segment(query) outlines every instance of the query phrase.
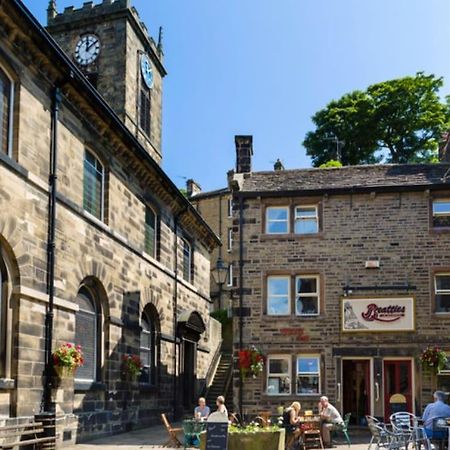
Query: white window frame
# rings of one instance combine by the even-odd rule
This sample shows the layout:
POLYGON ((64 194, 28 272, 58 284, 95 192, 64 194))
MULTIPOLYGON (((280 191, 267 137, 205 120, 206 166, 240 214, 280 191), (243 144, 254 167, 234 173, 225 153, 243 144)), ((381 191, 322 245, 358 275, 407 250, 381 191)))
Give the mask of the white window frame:
POLYGON ((227 251, 230 253, 232 251, 233 243, 233 232, 232 228, 228 228, 227 233, 227 251))
POLYGON ((182 237, 183 247, 183 258, 182 273, 182 277, 186 282, 191 283, 192 283, 192 246, 190 242, 186 239, 182 237), (185 252, 184 254, 186 244, 189 248, 189 274, 188 279, 185 278, 184 267, 184 262, 185 252))
POLYGON ((444 351, 448 359, 448 363, 449 367, 447 370, 446 368, 438 370, 438 375, 442 375, 449 376, 450 374, 450 352, 448 351, 444 351))
POLYGON ((233 287, 233 265, 231 262, 229 265, 227 279, 227 287, 233 287))
POLYGON ((277 354, 267 355, 266 370, 266 394, 270 396, 286 396, 291 395, 292 389, 292 359, 291 355, 281 354, 283 355, 277 354), (285 393, 270 393, 268 387, 269 389, 269 377, 284 376, 286 375, 289 377, 290 381, 289 386, 289 392, 285 393), (284 373, 270 373, 270 361, 280 359, 281 359, 288 362, 288 372, 284 373))
POLYGON ((145 229, 144 232, 144 250, 146 254, 156 259, 157 255, 158 230, 158 216, 155 210, 151 206, 147 205, 145 205, 145 210, 144 215, 145 213, 144 222, 145 229), (149 254, 145 245, 147 236, 146 237, 147 229, 147 224, 146 219, 147 209, 152 211, 154 215, 154 254, 149 254))
POLYGON ((268 276, 266 280, 266 305, 267 315, 276 317, 279 316, 286 316, 291 315, 291 277, 287 275, 288 276, 280 275, 276 275, 274 276, 268 276), (283 279, 288 281, 288 291, 287 295, 288 299, 288 309, 287 313, 279 314, 272 314, 268 311, 270 310, 269 305, 270 298, 286 297, 284 295, 279 295, 269 296, 269 282, 274 279, 283 279))
POLYGON ((320 275, 312 275, 306 274, 304 275, 300 274, 295 276, 295 315, 301 317, 311 317, 320 316, 320 275), (312 297, 317 297, 317 313, 313 314, 298 313, 297 308, 297 300, 300 298, 309 298, 312 297), (316 279, 316 289, 317 289, 316 293, 301 293, 301 294, 297 292, 297 283, 298 279, 316 279))
POLYGON ((231 218, 233 214, 233 202, 232 198, 228 198, 227 203, 227 210, 228 218, 231 218))
POLYGON ((446 276, 450 277, 450 273, 446 272, 442 272, 440 273, 435 273, 434 276, 434 283, 435 309, 434 313, 437 314, 441 314, 446 315, 450 314, 450 312, 441 311, 437 311, 436 304, 436 299, 437 295, 443 294, 444 295, 450 295, 450 289, 448 289, 438 290, 437 285, 437 277, 440 276, 446 276))
POLYGON ((321 394, 321 358, 320 354, 297 354, 295 364, 296 362, 295 391, 296 395, 303 396, 315 396, 321 394), (318 393, 299 393, 297 389, 297 380, 299 375, 308 376, 318 376, 318 393), (303 358, 304 359, 317 359, 318 365, 318 372, 299 372, 299 366, 298 361, 303 358))
POLYGON ((319 233, 319 209, 317 204, 309 204, 305 205, 298 205, 295 207, 294 214, 294 232, 295 234, 304 235, 308 235, 315 234, 319 233), (317 231, 312 233, 305 233, 297 232, 296 229, 296 223, 302 220, 310 220, 315 218, 317 226, 317 231), (299 211, 301 209, 314 209, 315 211, 315 216, 302 216, 299 211))
POLYGON ((265 230, 266 234, 279 235, 287 234, 289 233, 290 223, 290 210, 289 206, 268 206, 266 209, 266 219, 265 230), (269 220, 269 212, 272 210, 276 210, 274 209, 280 210, 284 210, 287 212, 287 216, 286 220, 281 220, 277 219, 273 220, 269 220), (272 223, 286 223, 287 224, 286 231, 280 232, 270 232, 269 229, 269 224, 272 223))
MULTIPOLYGON (((435 212, 434 209, 434 205, 437 203, 450 203, 450 198, 441 198, 437 199, 433 199, 432 204, 432 215, 433 219, 436 217, 446 217, 450 216, 450 210, 447 212, 441 213, 443 212, 435 212)), ((446 228, 444 227, 435 226, 433 222, 433 227, 436 228, 446 228)))
MULTIPOLYGON (((83 165, 83 210, 92 217, 104 223, 105 188, 106 169, 105 166, 95 152, 89 149, 85 148, 84 154, 83 165), (101 192, 100 218, 99 218, 92 214, 84 208, 84 177, 85 175, 84 170, 84 166, 86 159, 86 153, 90 153, 100 165, 102 168, 101 192)), ((94 169, 97 170, 97 168, 94 169)))

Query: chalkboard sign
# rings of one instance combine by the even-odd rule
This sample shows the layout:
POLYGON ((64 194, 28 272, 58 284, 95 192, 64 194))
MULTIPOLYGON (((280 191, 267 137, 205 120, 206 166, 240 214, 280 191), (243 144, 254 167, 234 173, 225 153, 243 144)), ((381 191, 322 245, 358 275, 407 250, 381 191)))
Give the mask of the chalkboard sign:
POLYGON ((207 422, 207 426, 206 428, 207 432, 206 437, 206 450, 227 450, 228 432, 228 422, 207 422))

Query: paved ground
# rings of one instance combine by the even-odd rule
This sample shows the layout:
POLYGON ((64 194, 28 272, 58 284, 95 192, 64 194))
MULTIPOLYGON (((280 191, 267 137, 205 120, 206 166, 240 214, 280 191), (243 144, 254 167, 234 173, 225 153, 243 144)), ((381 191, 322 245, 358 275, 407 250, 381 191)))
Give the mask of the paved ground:
MULTIPOLYGON (((82 450, 86 449, 97 450, 115 450, 162 449, 169 450, 163 446, 167 439, 167 433, 161 425, 149 428, 93 440, 89 442, 68 447, 64 447, 65 450, 82 450)), ((352 430, 350 433, 352 443, 351 450, 367 450, 368 444, 370 437, 366 430, 352 430)), ((348 446, 339 438, 337 445, 337 450, 347 450, 348 446)), ((176 424, 173 426, 180 426, 176 424)))

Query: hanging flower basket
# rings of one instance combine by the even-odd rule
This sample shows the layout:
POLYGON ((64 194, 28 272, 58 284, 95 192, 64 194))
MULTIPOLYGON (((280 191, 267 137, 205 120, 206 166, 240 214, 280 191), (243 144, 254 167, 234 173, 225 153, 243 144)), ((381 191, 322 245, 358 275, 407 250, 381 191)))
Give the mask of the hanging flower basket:
POLYGON ((125 379, 132 382, 136 381, 138 377, 141 373, 143 366, 141 360, 139 356, 134 354, 125 354, 122 358, 122 374, 125 379))
POLYGON ((420 357, 420 361, 423 367, 423 368, 431 370, 437 373, 444 368, 447 362, 447 358, 445 352, 440 349, 439 347, 435 346, 429 346, 424 350, 423 350, 420 357))
POLYGON ((64 343, 54 351, 52 355, 53 367, 55 372, 57 376, 61 379, 67 377, 72 376, 78 367, 81 367, 84 363, 84 359, 80 344, 76 346, 71 343, 64 343))
POLYGON ((243 379, 251 376, 255 378, 262 372, 264 368, 265 358, 261 351, 254 346, 239 351, 238 358, 238 364, 241 377, 243 379))

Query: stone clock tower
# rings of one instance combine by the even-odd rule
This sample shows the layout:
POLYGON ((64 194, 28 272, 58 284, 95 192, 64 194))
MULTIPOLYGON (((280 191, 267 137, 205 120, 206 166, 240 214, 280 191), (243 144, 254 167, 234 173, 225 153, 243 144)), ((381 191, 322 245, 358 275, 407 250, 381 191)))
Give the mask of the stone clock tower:
POLYGON ((81 8, 66 7, 62 13, 57 11, 56 0, 50 0, 48 11, 48 31, 91 82, 132 132, 159 164, 162 158, 161 147, 162 79, 166 74, 163 63, 161 32, 157 44, 150 36, 144 24, 140 19, 135 8, 131 7, 130 0, 104 0, 100 3, 84 2, 81 8))

